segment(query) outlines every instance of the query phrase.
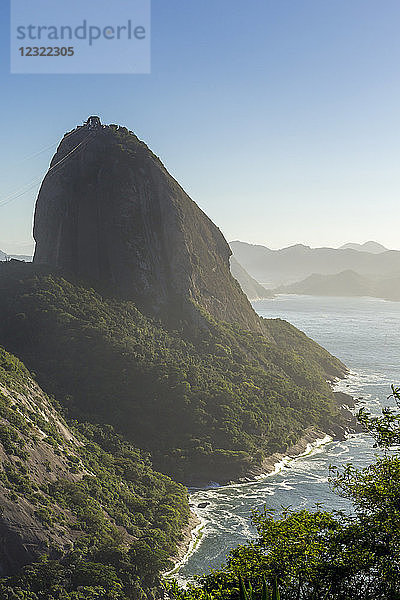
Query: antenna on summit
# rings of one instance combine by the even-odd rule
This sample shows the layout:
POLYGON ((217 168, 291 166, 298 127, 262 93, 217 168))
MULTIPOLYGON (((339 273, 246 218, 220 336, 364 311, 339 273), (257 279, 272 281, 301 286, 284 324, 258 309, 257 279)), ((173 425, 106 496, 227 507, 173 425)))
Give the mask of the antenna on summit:
POLYGON ((97 129, 101 127, 101 121, 99 117, 97 116, 90 116, 84 124, 89 129, 97 129))

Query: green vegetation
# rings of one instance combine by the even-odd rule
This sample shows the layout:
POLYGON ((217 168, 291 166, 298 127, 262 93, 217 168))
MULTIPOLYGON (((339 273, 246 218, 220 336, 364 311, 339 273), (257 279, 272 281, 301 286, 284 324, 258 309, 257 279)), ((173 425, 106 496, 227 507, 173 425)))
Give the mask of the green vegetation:
POLYGON ((361 411, 360 419, 380 447, 387 450, 377 461, 361 471, 349 464, 332 476, 332 484, 339 493, 353 502, 353 514, 323 511, 318 508, 313 512, 286 510, 282 516, 276 519, 266 510, 253 515, 259 538, 253 543, 237 547, 230 554, 224 568, 203 577, 198 586, 185 591, 173 586, 169 589, 178 600, 235 600, 243 595, 241 580, 254 591, 254 597, 263 598, 263 580, 272 584, 277 579, 282 600, 375 600, 379 599, 396 600, 400 599, 400 459, 398 448, 400 437, 400 388, 393 388, 393 395, 397 402, 397 408, 384 410, 382 417, 374 418, 361 411))
MULTIPOLYGON (((254 589, 250 582, 247 586, 240 574, 237 581, 238 600, 281 600, 278 582, 277 578, 275 577, 271 586, 268 585, 265 577, 262 578, 260 590, 254 589)), ((213 600, 214 594, 210 593, 203 588, 190 589, 187 591, 179 587, 176 581, 167 581, 164 584, 170 598, 177 600, 208 600, 213 600)), ((222 593, 222 587, 218 591, 222 593)))
POLYGON ((69 540, 70 551, 65 552, 65 547, 50 547, 41 561, 24 568, 19 574, 0 580, 0 599, 55 600, 101 599, 118 600, 146 597, 151 598, 159 585, 161 571, 171 567, 170 559, 182 538, 182 528, 188 522, 189 512, 186 488, 152 469, 149 458, 113 431, 112 427, 77 422, 67 425, 51 406, 50 401, 35 384, 21 362, 0 347, 0 449, 4 449, 0 473, 0 511, 13 521, 19 518, 19 506, 29 512, 30 505, 39 530, 61 532, 63 540, 69 540), (68 469, 60 475, 60 465, 51 461, 53 456, 62 457, 68 469), (70 441, 61 435, 62 425, 74 436, 70 441), (46 474, 40 475, 43 466, 46 474))
POLYGON ((112 425, 137 446, 151 452, 153 462, 158 469, 182 481, 228 480, 245 474, 261 465, 263 457, 293 444, 310 425, 326 430, 341 419, 326 378, 343 375, 343 365, 289 324, 279 320, 265 322, 266 336, 245 331, 227 323, 215 321, 202 310, 203 318, 196 331, 182 323, 180 330, 170 330, 137 310, 132 302, 103 297, 99 293, 39 269, 33 265, 7 263, 0 267, 0 309, 2 316, 0 327, 0 342, 23 359, 37 374, 40 384, 77 419, 112 425))

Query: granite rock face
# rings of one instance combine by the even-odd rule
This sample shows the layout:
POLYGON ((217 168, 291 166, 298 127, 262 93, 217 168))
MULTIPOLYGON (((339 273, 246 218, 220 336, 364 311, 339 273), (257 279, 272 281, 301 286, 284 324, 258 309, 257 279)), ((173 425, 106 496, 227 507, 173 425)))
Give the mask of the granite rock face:
MULTIPOLYGON (((8 575, 17 571, 22 566, 38 559, 41 554, 48 553, 51 558, 56 558, 62 552, 71 548, 78 534, 72 527, 58 523, 50 527, 44 518, 47 513, 40 508, 40 502, 46 499, 44 493, 40 492, 38 486, 46 482, 50 484, 59 479, 72 482, 81 480, 88 472, 80 466, 72 474, 68 461, 68 457, 74 456, 78 464, 77 449, 80 444, 58 413, 50 404, 48 398, 34 381, 26 373, 17 383, 3 374, 9 371, 1 369, 5 354, 4 350, 0 347, 0 461, 2 476, 0 483, 0 576, 8 575), (41 427, 41 423, 46 423, 55 432, 61 441, 60 445, 66 452, 61 452, 48 442, 49 438, 41 427)), ((59 519, 64 518, 66 523, 73 524, 74 519, 68 510, 56 505, 48 499, 48 504, 59 519)))
POLYGON ((145 144, 125 128, 114 126, 91 129, 79 127, 63 138, 41 187, 36 206, 34 225, 34 237, 36 241, 35 263, 46 264, 136 302, 139 308, 150 314, 170 318, 199 319, 202 307, 215 318, 237 323, 248 329, 261 331, 263 324, 252 308, 237 282, 230 274, 229 261, 231 251, 222 233, 189 197, 145 144))

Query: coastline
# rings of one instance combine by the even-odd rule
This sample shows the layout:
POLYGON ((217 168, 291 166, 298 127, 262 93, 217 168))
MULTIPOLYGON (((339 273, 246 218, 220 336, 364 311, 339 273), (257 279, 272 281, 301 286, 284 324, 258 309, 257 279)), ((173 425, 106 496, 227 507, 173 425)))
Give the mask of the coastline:
POLYGON ((318 428, 308 427, 296 443, 291 446, 284 452, 277 452, 264 459, 259 469, 255 469, 250 473, 250 477, 241 479, 239 483, 244 482, 249 482, 273 475, 277 474, 289 463, 303 456, 307 456, 320 447, 333 440, 332 436, 318 428))
MULTIPOLYGON (((246 485, 277 474, 290 463, 302 457, 311 455, 320 448, 333 441, 334 438, 321 430, 317 428, 309 427, 298 441, 284 452, 277 452, 264 459, 260 469, 254 470, 246 477, 241 478, 237 481, 225 484, 217 487, 226 487, 246 485)), ((203 529, 207 522, 206 520, 196 513, 196 506, 191 505, 191 517, 187 525, 183 531, 184 538, 178 546, 178 551, 172 559, 174 563, 173 569, 163 574, 164 577, 172 577, 178 574, 180 569, 187 561, 201 542, 202 534, 203 529)))
POLYGON ((191 555, 199 543, 202 536, 201 532, 205 524, 204 520, 200 519, 198 515, 190 508, 190 514, 189 521, 182 531, 183 539, 178 544, 176 554, 170 559, 173 561, 173 565, 172 569, 162 574, 165 577, 170 577, 177 573, 181 567, 191 555))

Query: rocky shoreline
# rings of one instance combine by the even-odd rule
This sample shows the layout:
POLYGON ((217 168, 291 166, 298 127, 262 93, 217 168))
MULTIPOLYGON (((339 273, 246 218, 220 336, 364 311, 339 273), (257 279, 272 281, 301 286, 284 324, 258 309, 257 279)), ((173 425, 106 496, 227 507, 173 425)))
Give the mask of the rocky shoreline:
MULTIPOLYGON (((310 427, 298 441, 284 452, 280 453, 275 453, 265 459, 259 470, 253 470, 248 477, 240 478, 239 480, 225 484, 224 486, 247 483, 276 474, 285 466, 292 461, 310 453, 315 449, 324 445, 333 440, 333 437, 319 429, 310 427)), ((205 523, 196 515, 195 510, 196 506, 192 505, 191 510, 191 517, 187 525, 183 531, 183 540, 179 543, 177 553, 172 559, 174 562, 174 567, 163 575, 167 577, 174 575, 186 561, 195 549, 201 538, 201 532, 205 523)))
POLYGON ((182 539, 178 544, 176 553, 171 559, 174 565, 172 569, 164 574, 164 578, 172 575, 178 571, 180 567, 191 554, 199 541, 201 530, 204 524, 192 509, 191 509, 189 520, 187 524, 182 531, 182 539))
POLYGON ((334 439, 332 436, 318 428, 308 427, 297 442, 291 446, 284 452, 277 452, 265 458, 259 468, 252 470, 249 477, 241 478, 239 483, 250 482, 254 480, 273 475, 280 471, 283 466, 296 459, 309 453, 314 449, 323 445, 334 439))
MULTIPOLYGON (((324 431, 320 428, 314 427, 308 427, 298 441, 283 452, 277 452, 265 458, 260 466, 251 470, 248 476, 221 485, 225 486, 249 483, 276 474, 291 462, 303 456, 310 454, 316 449, 331 441, 344 439, 348 433, 360 432, 359 424, 351 409, 355 408, 357 400, 350 395, 341 391, 334 391, 335 397, 340 408, 343 424, 328 428, 328 431, 324 431)), ((191 516, 188 523, 182 532, 183 538, 179 544, 177 554, 173 557, 174 567, 165 576, 172 575, 179 571, 180 566, 187 560, 201 539, 201 534, 204 524, 195 512, 196 507, 191 505, 191 516)))
POLYGON ((342 420, 342 424, 324 429, 313 427, 307 428, 304 433, 295 444, 291 446, 284 452, 277 452, 266 458, 258 469, 254 469, 251 473, 252 477, 243 479, 243 481, 251 481, 255 477, 259 478, 264 476, 268 476, 275 473, 277 466, 281 463, 285 464, 309 452, 314 448, 324 444, 331 440, 339 441, 344 440, 349 433, 360 433, 362 429, 351 409, 355 408, 357 401, 352 395, 340 391, 333 391, 334 395, 340 410, 342 420))

